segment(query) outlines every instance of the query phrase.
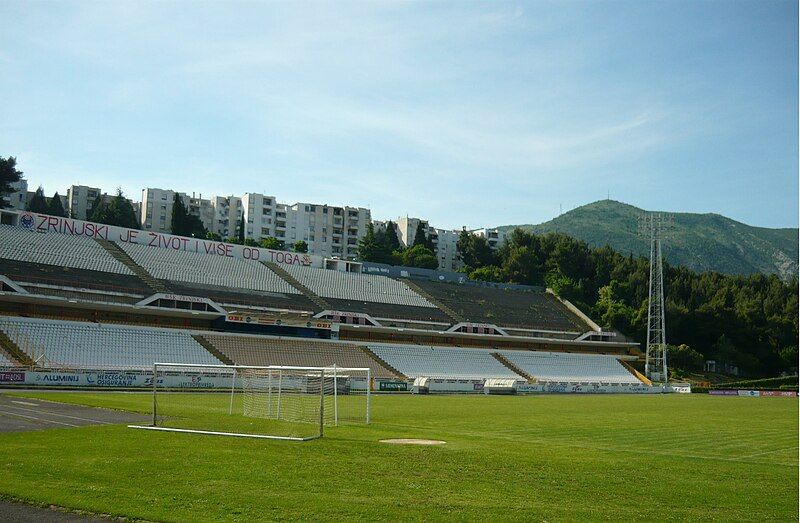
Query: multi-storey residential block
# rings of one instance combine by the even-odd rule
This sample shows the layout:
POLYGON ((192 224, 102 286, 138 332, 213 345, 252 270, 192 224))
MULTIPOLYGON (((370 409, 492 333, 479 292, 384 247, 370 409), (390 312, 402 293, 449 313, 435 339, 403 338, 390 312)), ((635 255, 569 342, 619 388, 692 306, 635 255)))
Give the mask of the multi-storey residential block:
POLYGON ((89 212, 92 208, 95 201, 102 193, 101 188, 90 187, 82 185, 72 185, 67 189, 65 210, 67 211, 67 215, 76 219, 85 220, 89 218, 89 212))
POLYGON ((28 200, 28 185, 26 180, 23 179, 17 182, 11 183, 12 192, 2 198, 11 209, 20 211, 25 210, 28 200))
MULTIPOLYGON (((172 208, 176 191, 153 188, 147 188, 142 190, 140 221, 142 229, 168 233, 172 231, 172 208)), ((213 231, 213 224, 215 217, 215 211, 211 201, 194 195, 190 196, 185 193, 177 193, 181 198, 189 213, 199 217, 205 228, 213 231)))

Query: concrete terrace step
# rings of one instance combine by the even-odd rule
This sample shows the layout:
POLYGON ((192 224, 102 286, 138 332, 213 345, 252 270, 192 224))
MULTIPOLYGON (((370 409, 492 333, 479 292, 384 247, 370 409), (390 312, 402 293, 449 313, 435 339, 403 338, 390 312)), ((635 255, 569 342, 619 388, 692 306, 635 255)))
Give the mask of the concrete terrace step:
POLYGON ((363 352, 370 358, 380 365, 394 374, 399 378, 404 380, 408 380, 408 377, 386 362, 379 357, 367 347, 360 346, 363 352))
POLYGON ((35 363, 33 359, 20 349, 7 334, 0 329, 0 352, 4 353, 10 360, 17 362, 20 366, 35 367, 35 363))
POLYGON ((156 279, 148 272, 134 261, 129 255, 113 242, 107 240, 94 238, 99 244, 113 257, 125 265, 149 287, 154 291, 158 293, 171 293, 171 291, 161 282, 156 279))
POLYGON ((321 297, 317 295, 301 283, 289 273, 277 264, 273 262, 262 261, 261 263, 288 283, 318 306, 322 310, 330 310, 334 308, 321 297))
POLYGON ((535 378, 531 375, 527 373, 520 368, 502 355, 502 354, 493 352, 491 355, 498 361, 510 370, 515 373, 523 377, 530 382, 535 381, 535 378))
POLYGON ((192 338, 205 348, 206 350, 223 363, 227 365, 234 365, 234 361, 224 354, 218 349, 208 340, 201 335, 193 334, 192 338))
POLYGON ((459 323, 465 321, 465 319, 452 309, 426 292, 419 286, 409 279, 403 279, 402 281, 415 292, 420 295, 445 313, 455 323, 459 323))

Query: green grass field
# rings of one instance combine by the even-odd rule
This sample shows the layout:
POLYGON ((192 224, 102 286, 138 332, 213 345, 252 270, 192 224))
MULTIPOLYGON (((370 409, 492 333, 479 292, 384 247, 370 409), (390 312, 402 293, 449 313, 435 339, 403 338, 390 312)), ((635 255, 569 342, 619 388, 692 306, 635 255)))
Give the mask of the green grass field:
MULTIPOLYGON (((139 431, 118 425, 0 434, 0 495, 101 513, 145 519, 179 521, 295 519, 400 520, 635 520, 798 521, 798 403, 796 399, 716 397, 702 395, 636 396, 545 395, 512 397, 387 395, 373 397, 373 425, 330 428, 323 439, 302 443, 139 431), (393 446, 377 442, 381 438, 417 437, 446 440, 448 444, 436 447, 393 446)), ((26 396, 149 413, 151 397, 145 394, 107 393, 35 393, 26 396)))

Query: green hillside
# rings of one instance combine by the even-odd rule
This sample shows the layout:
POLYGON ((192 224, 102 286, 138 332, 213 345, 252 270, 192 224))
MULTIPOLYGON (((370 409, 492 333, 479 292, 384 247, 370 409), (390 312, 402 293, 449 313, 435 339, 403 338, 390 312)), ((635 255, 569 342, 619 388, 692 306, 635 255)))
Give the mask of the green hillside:
MULTIPOLYGON (((750 274, 755 273, 776 274, 787 280, 798 273, 798 229, 771 229, 750 226, 716 214, 674 213, 674 228, 670 238, 664 245, 664 254, 669 263, 688 267, 696 271, 716 271, 728 274, 750 274)), ((603 200, 576 208, 550 221, 537 225, 527 224, 517 226, 538 233, 555 232, 564 233, 587 242, 593 246, 609 245, 622 254, 649 255, 649 247, 645 240, 637 237, 637 218, 646 211, 627 204, 610 200, 603 200)), ((503 229, 513 229, 516 225, 499 227, 503 229)))

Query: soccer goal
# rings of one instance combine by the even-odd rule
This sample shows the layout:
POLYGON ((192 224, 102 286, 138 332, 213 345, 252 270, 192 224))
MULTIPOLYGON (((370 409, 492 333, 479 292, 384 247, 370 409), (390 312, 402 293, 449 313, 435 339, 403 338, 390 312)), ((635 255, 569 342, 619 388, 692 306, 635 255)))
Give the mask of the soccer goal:
POLYGON ((322 437, 326 427, 348 424, 368 424, 370 420, 370 392, 371 376, 369 368, 218 365, 156 363, 153 368, 152 397, 152 425, 130 425, 140 429, 303 441, 322 437))

